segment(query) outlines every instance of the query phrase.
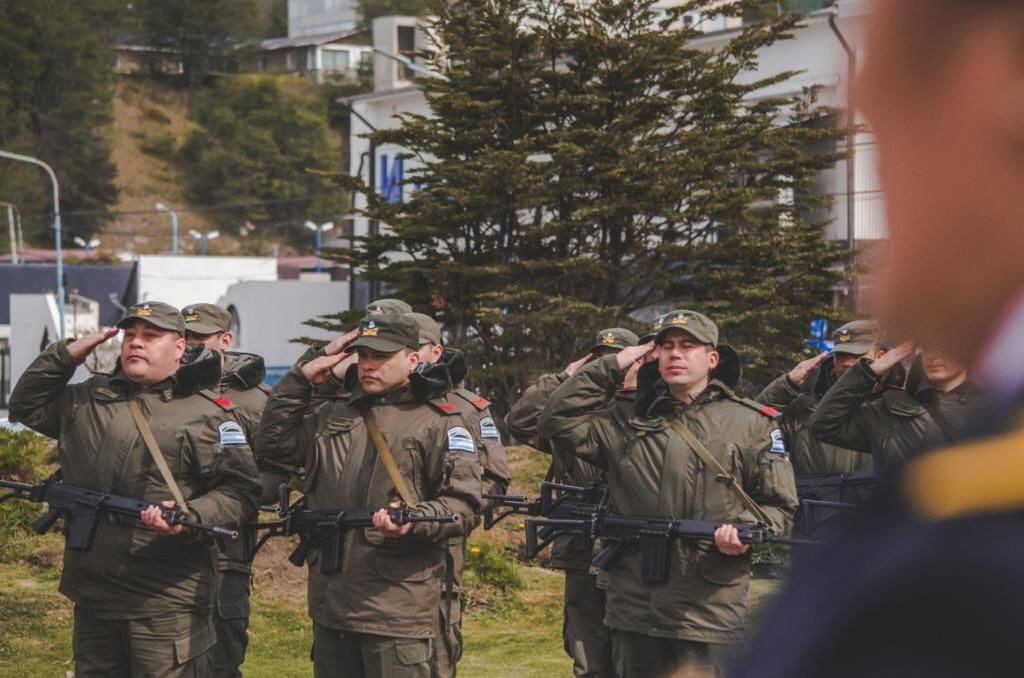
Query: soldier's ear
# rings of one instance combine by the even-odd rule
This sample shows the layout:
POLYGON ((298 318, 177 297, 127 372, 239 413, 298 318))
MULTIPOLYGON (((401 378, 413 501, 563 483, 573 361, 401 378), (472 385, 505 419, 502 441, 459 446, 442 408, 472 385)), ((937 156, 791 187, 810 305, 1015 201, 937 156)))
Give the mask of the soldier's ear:
POLYGON ((179 336, 177 340, 175 345, 176 351, 176 356, 179 361, 182 358, 184 354, 186 346, 186 342, 183 337, 179 336))
POLYGON ((709 349, 708 355, 709 359, 709 366, 710 370, 714 370, 719 365, 720 361, 720 355, 717 350, 712 348, 713 349, 709 349))
POLYGON ((232 332, 228 331, 226 332, 222 332, 219 337, 221 350, 226 350, 231 348, 233 341, 233 337, 232 332))
POLYGON ((407 353, 408 365, 410 375, 416 370, 417 366, 420 362, 420 357, 418 352, 411 349, 406 349, 407 353))

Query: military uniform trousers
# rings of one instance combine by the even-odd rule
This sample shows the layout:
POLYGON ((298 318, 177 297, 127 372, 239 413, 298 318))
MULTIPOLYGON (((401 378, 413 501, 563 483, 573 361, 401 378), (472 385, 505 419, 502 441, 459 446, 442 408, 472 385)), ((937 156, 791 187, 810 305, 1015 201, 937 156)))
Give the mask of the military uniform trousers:
POLYGON ((653 637, 642 634, 614 629, 612 633, 616 678, 715 678, 722 675, 718 668, 723 662, 729 646, 670 638, 653 637))
POLYGON ((563 618, 563 642, 565 651, 573 660, 573 674, 578 678, 611 678, 613 672, 610 631, 603 623, 605 612, 605 592, 598 587, 595 576, 586 571, 567 569, 565 575, 563 618))
POLYGON ((428 638, 401 638, 343 631, 326 627, 314 622, 312 657, 314 665, 314 678, 431 678, 434 664, 433 640, 428 638))
POLYGON ((228 570, 219 572, 218 601, 214 620, 217 638, 217 643, 214 654, 215 662, 215 673, 218 678, 240 678, 242 674, 240 668, 244 661, 248 642, 247 630, 250 611, 249 603, 251 575, 244 572, 228 570))
POLYGON ((211 615, 186 612, 171 612, 138 619, 107 619, 102 614, 76 607, 74 613, 73 648, 76 678, 211 678, 214 674, 213 650, 216 638, 211 615))
POLYGON ((457 665, 462 655, 462 602, 460 594, 456 593, 452 599, 450 609, 447 603, 446 594, 442 595, 441 606, 438 617, 439 626, 436 636, 437 640, 434 644, 434 661, 435 665, 434 674, 435 678, 455 678, 457 665), (448 620, 449 608, 452 619, 448 620))

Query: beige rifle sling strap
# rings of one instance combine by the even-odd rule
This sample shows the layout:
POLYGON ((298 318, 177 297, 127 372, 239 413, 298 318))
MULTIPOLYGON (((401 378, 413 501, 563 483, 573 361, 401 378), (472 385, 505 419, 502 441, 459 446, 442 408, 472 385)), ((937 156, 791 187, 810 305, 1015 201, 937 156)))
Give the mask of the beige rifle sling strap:
POLYGON ((410 506, 416 503, 403 478, 392 455, 387 443, 378 426, 374 414, 367 407, 360 410, 370 436, 378 455, 403 502, 410 506))
POLYGON ((184 512, 188 512, 188 507, 181 490, 171 473, 170 469, 136 400, 129 400, 127 404, 138 429, 161 475, 171 492, 179 508, 184 512))
POLYGON ((687 427, 679 419, 673 419, 670 425, 698 455, 706 465, 716 472, 719 479, 730 487, 755 516, 757 520, 765 525, 772 525, 769 517, 757 503, 743 488, 735 476, 723 467, 713 455, 687 427))

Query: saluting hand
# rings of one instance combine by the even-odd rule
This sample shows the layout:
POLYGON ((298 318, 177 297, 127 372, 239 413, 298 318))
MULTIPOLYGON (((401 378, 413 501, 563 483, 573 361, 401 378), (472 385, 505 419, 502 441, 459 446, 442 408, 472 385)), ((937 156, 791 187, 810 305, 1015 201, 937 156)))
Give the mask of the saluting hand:
POLYGON ((343 380, 349 368, 353 365, 358 363, 358 355, 355 351, 347 354, 347 356, 333 367, 332 368, 332 372, 335 377, 340 380, 343 380))
MULTIPOLYGON (((372 521, 375 528, 387 537, 398 538, 407 535, 412 527, 412 523, 406 523, 402 525, 395 524, 391 519, 387 509, 381 508, 372 516, 372 521)), ((394 508, 398 508, 401 504, 394 502, 390 505, 394 508)))
POLYGON ((588 354, 577 360, 570 363, 565 367, 564 372, 570 376, 574 375, 581 367, 593 359, 593 353, 588 353, 588 354))
POLYGON ((638 359, 642 359, 655 348, 655 343, 652 341, 647 343, 625 348, 616 354, 617 366, 622 370, 628 370, 631 365, 638 359))
POLYGON ((916 349, 915 345, 913 341, 908 341, 888 351, 870 364, 871 368, 875 375, 880 377, 888 372, 905 359, 913 355, 916 349))
MULTIPOLYGON (((140 513, 140 518, 143 523, 154 531, 162 535, 176 535, 182 532, 184 528, 181 524, 170 525, 164 520, 161 507, 155 505, 151 505, 140 513)), ((174 501, 163 501, 162 506, 166 508, 174 508, 176 505, 174 501)))
POLYGON ((347 359, 349 355, 342 353, 322 356, 308 362, 301 367, 301 372, 309 382, 315 385, 323 384, 330 376, 334 367, 339 363, 347 359))
POLYGON ((118 328, 114 327, 98 332, 87 334, 68 344, 67 349, 71 356, 77 361, 82 361, 95 350, 96 347, 104 343, 114 336, 119 332, 118 328))
POLYGON ((799 387, 803 385, 811 375, 830 354, 826 351, 812 358, 803 361, 797 364, 787 375, 789 382, 795 387, 799 387))
POLYGON ((356 328, 333 340, 325 346, 323 350, 325 355, 334 355, 340 353, 359 336, 359 330, 356 328))
POLYGON ((725 555, 736 556, 746 553, 749 549, 751 545, 740 542, 737 528, 730 524, 720 525, 715 531, 714 536, 714 542, 717 549, 725 555))

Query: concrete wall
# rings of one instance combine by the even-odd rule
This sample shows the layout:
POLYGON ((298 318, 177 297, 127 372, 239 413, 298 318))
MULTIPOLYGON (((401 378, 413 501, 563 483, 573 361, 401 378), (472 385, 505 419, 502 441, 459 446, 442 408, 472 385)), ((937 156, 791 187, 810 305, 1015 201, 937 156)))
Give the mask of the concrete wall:
POLYGON ((304 321, 320 316, 348 310, 349 296, 349 283, 298 280, 241 282, 231 285, 217 303, 231 311, 237 324, 235 349, 262 355, 268 368, 268 383, 274 383, 295 361, 305 349, 302 345, 291 343, 291 339, 302 337, 329 339, 334 337, 329 333, 302 325, 304 321))
POLYGON ((230 286, 238 282, 252 280, 277 281, 277 263, 274 257, 153 256, 144 255, 139 258, 138 275, 138 301, 162 301, 180 308, 191 303, 212 302, 224 295, 230 286))

